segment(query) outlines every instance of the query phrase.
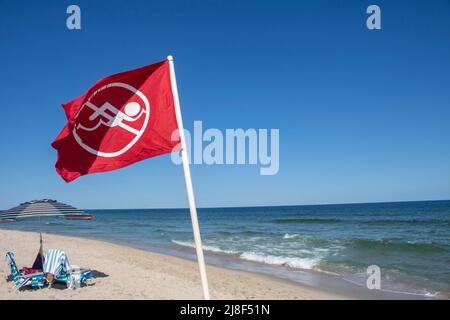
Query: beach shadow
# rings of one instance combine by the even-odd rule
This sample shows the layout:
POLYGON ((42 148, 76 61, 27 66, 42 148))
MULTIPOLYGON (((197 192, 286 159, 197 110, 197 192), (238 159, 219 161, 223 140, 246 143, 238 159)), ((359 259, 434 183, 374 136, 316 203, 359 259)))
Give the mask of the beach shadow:
POLYGON ((94 279, 99 278, 104 278, 109 277, 109 275, 97 270, 92 270, 91 273, 94 279))
MULTIPOLYGON (((96 279, 109 277, 109 275, 103 272, 96 270, 91 270, 91 273, 94 280, 96 279)), ((56 282, 52 285, 51 289, 64 290, 68 289, 67 288, 66 284, 62 282, 56 282)), ((82 286, 83 287, 90 287, 95 285, 95 283, 96 282, 92 283, 89 282, 82 286)))

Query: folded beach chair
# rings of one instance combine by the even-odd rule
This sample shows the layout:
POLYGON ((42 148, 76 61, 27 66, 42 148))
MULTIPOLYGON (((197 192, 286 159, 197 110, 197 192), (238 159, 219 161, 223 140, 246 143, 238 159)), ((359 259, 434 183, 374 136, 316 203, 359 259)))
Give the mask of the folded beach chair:
POLYGON ((14 254, 11 252, 7 252, 6 257, 10 266, 11 274, 7 277, 15 283, 14 289, 20 289, 26 287, 38 288, 42 288, 46 285, 47 281, 44 275, 42 272, 30 274, 26 274, 19 272, 14 258, 14 254))
POLYGON ((51 286, 52 282, 58 282, 63 283, 69 288, 75 288, 79 285, 80 286, 85 285, 88 281, 92 279, 92 273, 90 269, 83 269, 73 268, 70 264, 67 256, 65 252, 61 250, 53 249, 49 249, 46 253, 44 257, 44 263, 43 270, 46 275, 52 275, 49 277, 47 276, 47 280, 50 279, 53 281, 49 281, 49 286, 51 286))

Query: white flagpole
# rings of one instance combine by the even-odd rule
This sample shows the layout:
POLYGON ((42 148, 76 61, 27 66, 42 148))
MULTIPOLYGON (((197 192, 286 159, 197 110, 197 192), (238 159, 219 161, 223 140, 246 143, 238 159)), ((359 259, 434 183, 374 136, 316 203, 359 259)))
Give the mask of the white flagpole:
POLYGON ((198 222, 197 213, 192 182, 190 172, 189 161, 186 148, 186 144, 181 112, 180 107, 177 85, 173 60, 173 58, 170 54, 167 58, 170 65, 170 72, 171 84, 178 126, 181 145, 181 153, 184 172, 186 186, 191 218, 195 243, 196 251, 200 274, 204 298, 206 300, 210 299, 208 284, 201 240, 200 230, 198 222))

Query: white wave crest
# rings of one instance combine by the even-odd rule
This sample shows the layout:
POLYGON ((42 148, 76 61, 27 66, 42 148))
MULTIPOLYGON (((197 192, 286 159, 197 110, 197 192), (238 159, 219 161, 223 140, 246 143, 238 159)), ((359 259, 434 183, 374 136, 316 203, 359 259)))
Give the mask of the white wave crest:
POLYGON ((299 235, 297 234, 290 234, 286 233, 283 237, 283 239, 294 239, 299 237, 299 235))
POLYGON ((245 252, 240 255, 240 258, 245 260, 263 263, 274 265, 288 266, 288 267, 304 269, 313 269, 319 261, 319 259, 309 258, 303 258, 287 257, 267 255, 263 255, 252 252, 245 252))
MULTIPOLYGON (((287 267, 303 269, 313 269, 321 259, 315 258, 305 258, 287 257, 267 255, 258 254, 253 252, 244 252, 239 255, 239 258, 244 260, 274 265, 287 266, 287 267)), ((239 252, 231 250, 225 250, 214 246, 206 245, 202 245, 203 250, 216 253, 222 253, 234 255, 238 255, 239 252)), ((195 244, 193 242, 187 241, 172 240, 172 242, 178 245, 186 247, 195 248, 195 244)))
MULTIPOLYGON (((239 253, 237 251, 220 249, 220 248, 213 246, 206 245, 202 245, 203 250, 218 253, 223 253, 230 254, 234 255, 239 253)), ((195 244, 192 242, 184 241, 172 240, 172 242, 178 245, 193 248, 195 248, 195 244)))

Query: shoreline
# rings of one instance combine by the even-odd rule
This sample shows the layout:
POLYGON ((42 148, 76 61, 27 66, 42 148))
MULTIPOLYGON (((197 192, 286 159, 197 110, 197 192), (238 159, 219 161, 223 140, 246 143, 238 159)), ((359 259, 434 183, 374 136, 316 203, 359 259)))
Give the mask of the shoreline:
MULTIPOLYGON (((65 250, 72 265, 91 268, 97 275, 93 285, 76 290, 66 290, 46 289, 33 291, 29 290, 18 292, 12 289, 12 283, 6 283, 5 263, 1 268, 4 285, 0 286, 0 299, 202 299, 202 294, 197 263, 187 258, 145 250, 104 241, 72 236, 66 236, 44 233, 44 249, 57 248, 65 250)), ((261 273, 226 268, 207 264, 207 272, 212 299, 311 299, 318 300, 341 299, 352 299, 344 294, 338 294, 289 280, 261 273)), ((4 255, 8 251, 13 251, 19 268, 32 265, 39 247, 39 233, 0 229, 0 254, 4 255)))

